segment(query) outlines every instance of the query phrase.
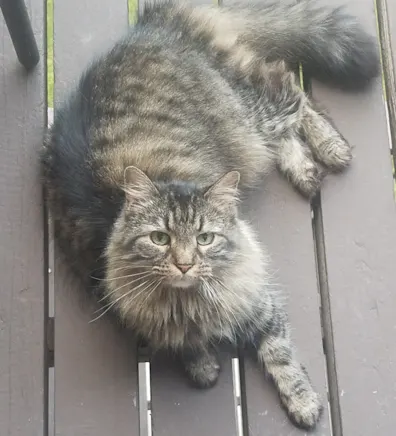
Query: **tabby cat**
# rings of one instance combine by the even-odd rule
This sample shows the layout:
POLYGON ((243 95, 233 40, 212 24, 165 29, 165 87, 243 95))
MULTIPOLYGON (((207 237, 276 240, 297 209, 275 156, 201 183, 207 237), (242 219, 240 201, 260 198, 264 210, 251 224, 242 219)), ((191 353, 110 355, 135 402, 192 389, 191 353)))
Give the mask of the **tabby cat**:
POLYGON ((147 6, 137 25, 107 53, 93 61, 56 115, 41 156, 46 195, 57 239, 77 273, 98 288, 104 311, 110 310, 155 349, 171 349, 179 355, 189 379, 200 388, 215 385, 220 370, 215 345, 222 340, 245 343, 253 348, 277 387, 282 404, 295 425, 308 429, 314 428, 321 415, 321 401, 292 348, 287 317, 277 293, 271 290, 267 258, 252 229, 238 214, 239 189, 257 186, 262 176, 275 166, 308 198, 316 193, 326 172, 344 169, 351 161, 351 147, 328 119, 321 115, 297 83, 294 68, 300 60, 307 75, 346 90, 362 90, 379 74, 379 62, 375 40, 362 29, 356 19, 339 8, 321 7, 316 0, 269 0, 254 4, 225 2, 225 7, 206 6, 194 7, 169 2, 147 6))

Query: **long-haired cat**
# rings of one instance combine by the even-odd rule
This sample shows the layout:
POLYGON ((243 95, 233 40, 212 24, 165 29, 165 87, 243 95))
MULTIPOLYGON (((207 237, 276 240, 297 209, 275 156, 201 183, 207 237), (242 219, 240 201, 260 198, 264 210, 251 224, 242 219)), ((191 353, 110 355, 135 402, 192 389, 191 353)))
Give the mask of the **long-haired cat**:
POLYGON ((77 272, 84 278, 92 277, 100 290, 105 310, 111 310, 155 349, 168 348, 179 354, 190 379, 198 386, 209 387, 216 382, 219 372, 215 346, 221 339, 253 345, 258 357, 277 386, 282 404, 296 425, 312 430, 320 417, 321 402, 292 348, 287 317, 276 293, 270 290, 268 262, 249 224, 238 215, 239 188, 256 186, 262 176, 275 166, 308 198, 316 192, 325 173, 345 168, 351 160, 351 147, 327 119, 320 115, 296 82, 293 68, 300 60, 307 75, 345 89, 364 89, 380 70, 375 40, 365 33, 356 20, 342 10, 319 6, 316 0, 271 0, 249 5, 229 2, 223 7, 192 7, 169 2, 146 7, 137 25, 107 53, 94 60, 62 107, 58 108, 41 157, 46 191, 57 239, 77 272))

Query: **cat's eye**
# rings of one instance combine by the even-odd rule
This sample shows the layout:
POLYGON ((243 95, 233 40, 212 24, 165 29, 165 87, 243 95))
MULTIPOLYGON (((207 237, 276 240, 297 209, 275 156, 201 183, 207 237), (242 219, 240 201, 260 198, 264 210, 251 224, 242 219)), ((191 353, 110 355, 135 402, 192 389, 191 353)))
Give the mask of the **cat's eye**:
POLYGON ((166 233, 158 231, 153 231, 150 235, 150 237, 152 241, 154 244, 162 246, 167 245, 170 243, 170 236, 166 233))
POLYGON ((209 233, 202 233, 197 236, 197 241, 199 245, 208 245, 212 243, 214 239, 214 233, 209 233))

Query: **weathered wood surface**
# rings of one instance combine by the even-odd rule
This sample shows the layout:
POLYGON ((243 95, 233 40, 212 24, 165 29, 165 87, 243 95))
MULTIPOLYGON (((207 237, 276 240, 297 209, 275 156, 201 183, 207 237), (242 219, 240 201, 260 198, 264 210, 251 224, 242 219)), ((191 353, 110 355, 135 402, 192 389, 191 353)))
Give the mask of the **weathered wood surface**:
MULTIPOLYGON (((57 436, 80 436, 138 435, 139 424, 137 402, 137 369, 135 345, 105 317, 92 323, 88 322, 96 317, 95 308, 81 297, 87 292, 71 279, 70 272, 59 257, 59 253, 55 252, 54 286, 55 292, 55 429, 57 436)), ((55 113, 58 104, 61 103, 65 92, 79 76, 85 65, 91 60, 92 56, 111 44, 117 37, 127 30, 128 14, 126 1, 99 2, 90 0, 54 1, 55 113)))
MULTIPOLYGON (((394 410, 396 399, 396 350, 393 339, 396 323, 395 280, 396 216, 390 155, 383 94, 380 77, 371 91, 357 95, 351 95, 326 89, 318 84, 313 84, 313 96, 329 108, 333 120, 348 140, 356 147, 354 151, 355 159, 349 171, 341 176, 329 177, 322 191, 323 230, 327 264, 328 284, 334 342, 343 435, 369 436, 377 434, 386 435, 394 434, 396 421, 394 410)), ((351 11, 360 17, 374 35, 376 31, 374 3, 370 0, 350 0, 348 3, 351 11)))
MULTIPOLYGON (((37 153, 41 145, 46 119, 44 76, 43 63, 28 74, 18 60, 3 18, 0 13, 0 146, 1 150, 0 165, 0 262, 1 274, 0 297, 0 434, 10 436, 41 435, 44 431, 45 387, 44 366, 44 249, 42 199, 37 153)), ((43 54, 44 14, 43 2, 39 0, 29 0, 27 6, 41 55, 43 54)))

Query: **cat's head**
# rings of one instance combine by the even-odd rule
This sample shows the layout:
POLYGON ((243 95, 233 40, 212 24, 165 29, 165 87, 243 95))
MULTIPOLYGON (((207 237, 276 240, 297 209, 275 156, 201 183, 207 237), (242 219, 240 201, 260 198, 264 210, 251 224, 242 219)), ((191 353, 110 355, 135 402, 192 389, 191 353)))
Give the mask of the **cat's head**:
POLYGON ((134 167, 128 167, 125 171, 125 205, 114 227, 107 249, 107 275, 110 279, 125 276, 125 288, 151 288, 160 284, 176 288, 188 288, 208 279, 220 280, 225 271, 232 267, 233 259, 238 255, 237 250, 239 236, 237 212, 239 173, 235 171, 228 172, 214 184, 203 189, 187 182, 153 183, 145 173, 134 167))

